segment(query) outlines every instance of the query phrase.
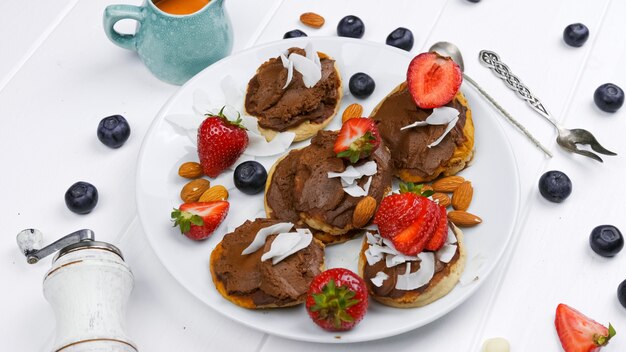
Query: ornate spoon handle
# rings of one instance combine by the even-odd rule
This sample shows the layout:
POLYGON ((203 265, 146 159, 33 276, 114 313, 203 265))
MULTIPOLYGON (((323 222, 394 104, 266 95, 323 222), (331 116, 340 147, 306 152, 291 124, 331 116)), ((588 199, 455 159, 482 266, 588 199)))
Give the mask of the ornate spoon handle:
POLYGON ((502 79, 507 86, 514 91, 532 107, 537 112, 550 121, 555 127, 559 128, 558 124, 549 113, 538 98, 533 95, 530 91, 521 81, 518 77, 512 74, 508 66, 501 61, 499 56, 494 52, 486 50, 482 50, 479 54, 479 61, 485 66, 491 69, 498 77, 502 79))

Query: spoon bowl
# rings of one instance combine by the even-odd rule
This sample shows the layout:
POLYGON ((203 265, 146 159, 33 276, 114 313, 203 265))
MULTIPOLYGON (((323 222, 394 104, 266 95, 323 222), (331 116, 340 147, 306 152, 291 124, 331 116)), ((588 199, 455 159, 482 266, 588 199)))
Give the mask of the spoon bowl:
POLYGON ((429 50, 431 52, 435 52, 443 56, 447 56, 451 58, 454 62, 458 64, 462 72, 464 71, 464 64, 462 54, 457 46, 449 42, 441 41, 443 42, 438 42, 432 45, 429 50))

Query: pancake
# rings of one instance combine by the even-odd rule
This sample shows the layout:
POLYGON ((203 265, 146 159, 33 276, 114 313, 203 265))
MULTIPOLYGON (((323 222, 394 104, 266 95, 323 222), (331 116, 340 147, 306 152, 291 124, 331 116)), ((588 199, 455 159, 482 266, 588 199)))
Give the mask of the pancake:
MULTIPOLYGON (((313 233, 326 244, 344 242, 360 232, 353 222, 353 216, 356 206, 364 197, 353 197, 344 192, 340 178, 327 178, 327 172, 343 172, 350 163, 335 156, 333 149, 337 131, 320 131, 312 140, 311 145, 301 149, 293 150, 278 160, 269 171, 265 192, 265 206, 266 216, 270 218, 304 224, 312 229, 313 233)), ((369 157, 360 161, 357 165, 373 160, 377 165, 377 173, 373 175, 368 195, 375 199, 377 205, 391 189, 391 171, 389 167, 390 155, 387 148, 383 144, 369 157)), ((357 182, 362 188, 368 177, 363 177, 357 182)))
POLYGON ((431 114, 432 110, 418 108, 407 88, 406 81, 398 86, 381 101, 373 110, 370 117, 378 122, 378 128, 383 139, 391 152, 394 175, 406 182, 421 183, 431 181, 440 176, 447 176, 454 175, 468 166, 474 155, 474 125, 471 111, 463 94, 459 91, 451 102, 445 106, 456 108, 459 112, 459 119, 456 125, 437 146, 428 149, 427 145, 438 138, 445 131, 445 126, 431 126, 417 127, 401 131, 400 128, 417 121, 423 121, 431 114))
MULTIPOLYGON (((454 256, 449 263, 438 262, 440 266, 429 283, 417 289, 404 291, 405 290, 399 290, 394 287, 385 287, 385 284, 392 285, 396 282, 393 275, 397 275, 397 272, 404 274, 406 265, 402 264, 387 269, 383 260, 372 267, 368 264, 365 253, 369 246, 366 236, 363 240, 363 243, 359 257, 359 273, 364 279, 371 297, 375 300, 385 305, 398 308, 411 308, 424 306, 435 301, 449 293, 456 285, 465 267, 466 259, 466 252, 463 235, 462 231, 450 223, 450 227, 457 238, 457 250, 454 256), (376 287, 370 280, 382 266, 385 272, 389 271, 390 278, 384 281, 382 288, 376 287)), ((416 266, 412 264, 412 269, 416 266)))
MULTIPOLYGON (((256 117, 259 121, 259 130, 269 142, 280 132, 295 132, 295 142, 304 140, 313 136, 320 130, 327 126, 337 113, 339 109, 343 92, 341 77, 335 61, 326 54, 318 52, 322 66, 322 79, 314 86, 308 89, 304 86, 302 75, 294 69, 292 81, 284 90, 283 87, 287 78, 287 70, 283 67, 280 57, 270 59, 259 67, 255 75, 248 83, 246 93, 244 107, 246 114, 256 117)), ((288 51, 305 55, 304 49, 292 48, 288 51)))
POLYGON ((269 219, 257 219, 253 221, 247 221, 232 232, 226 235, 213 251, 210 258, 210 269, 213 281, 218 292, 227 300, 241 307, 251 309, 260 309, 286 307, 298 305, 305 302, 307 291, 313 278, 324 270, 324 245, 318 240, 314 238, 307 247, 289 256, 274 266, 270 260, 262 262, 261 258, 262 254, 268 251, 275 236, 271 235, 266 240, 264 247, 247 255, 241 255, 242 251, 251 243, 259 229, 281 222, 269 219))

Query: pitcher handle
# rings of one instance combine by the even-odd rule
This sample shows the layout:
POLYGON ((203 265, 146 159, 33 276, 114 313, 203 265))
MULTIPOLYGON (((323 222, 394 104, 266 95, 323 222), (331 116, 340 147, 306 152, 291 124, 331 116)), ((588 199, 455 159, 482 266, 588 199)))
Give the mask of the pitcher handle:
POLYGON ((108 38, 115 44, 126 49, 135 51, 137 50, 136 43, 136 36, 132 34, 121 34, 114 29, 114 24, 123 19, 130 19, 135 20, 141 23, 145 17, 145 12, 143 7, 130 5, 111 5, 106 7, 103 16, 103 27, 108 38))

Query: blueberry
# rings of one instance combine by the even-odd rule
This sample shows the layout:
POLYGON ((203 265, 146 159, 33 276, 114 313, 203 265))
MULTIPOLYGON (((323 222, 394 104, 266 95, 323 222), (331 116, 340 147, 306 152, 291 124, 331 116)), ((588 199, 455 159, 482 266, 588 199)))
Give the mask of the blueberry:
POLYGON ((589 30, 584 24, 580 23, 569 24, 564 30, 563 33, 563 38, 566 44, 575 47, 581 47, 587 40, 589 36, 589 30))
POLYGON ((596 89, 594 93, 594 101, 597 106, 603 111, 608 112, 616 112, 623 105, 624 101, 624 91, 618 86, 611 83, 607 83, 603 84, 596 89))
POLYGON ((626 307, 626 280, 625 280, 621 282, 621 283, 618 287, 617 293, 618 299, 621 304, 625 309, 626 307))
POLYGON ((559 203, 566 199, 571 193, 572 189, 572 185, 571 181, 567 175, 560 171, 553 170, 547 172, 542 175, 539 181, 539 189, 542 196, 552 202, 559 203))
POLYGON ((283 37, 283 39, 295 38, 300 37, 307 37, 307 34, 304 32, 298 29, 296 29, 285 33, 283 37))
POLYGON ((610 257, 614 256, 621 251, 624 246, 624 239, 619 229, 611 225, 601 225, 594 228, 590 234, 589 241, 592 250, 598 254, 605 257, 610 257))
POLYGON ((267 177, 267 173, 264 167, 259 162, 253 161, 247 161, 238 165, 233 174, 235 186, 242 192, 251 195, 256 194, 264 190, 267 177))
POLYGON ((375 81, 368 75, 364 73, 360 72, 355 74, 350 78, 349 83, 349 89, 352 95, 358 98, 363 99, 368 97, 372 94, 375 89, 375 81))
POLYGON ((112 115, 101 120, 98 126, 97 133, 98 139, 107 146, 113 148, 118 148, 124 144, 130 135, 130 127, 126 119, 120 115, 112 115))
POLYGON ((92 184, 80 181, 73 184, 65 193, 65 202, 68 208, 73 212, 79 214, 86 214, 92 211, 98 203, 98 191, 92 184))
POLYGON ((468 0, 469 2, 476 3, 480 2, 482 0, 468 0))
POLYGON ((358 38, 362 38, 364 34, 365 28, 363 21, 359 17, 352 15, 348 15, 350 16, 346 16, 339 21, 337 28, 337 32, 338 36, 345 37, 358 38))
POLYGON ((412 49, 414 42, 414 38, 412 32, 408 29, 403 27, 399 27, 390 33, 386 39, 386 44, 392 46, 408 51, 412 49))

